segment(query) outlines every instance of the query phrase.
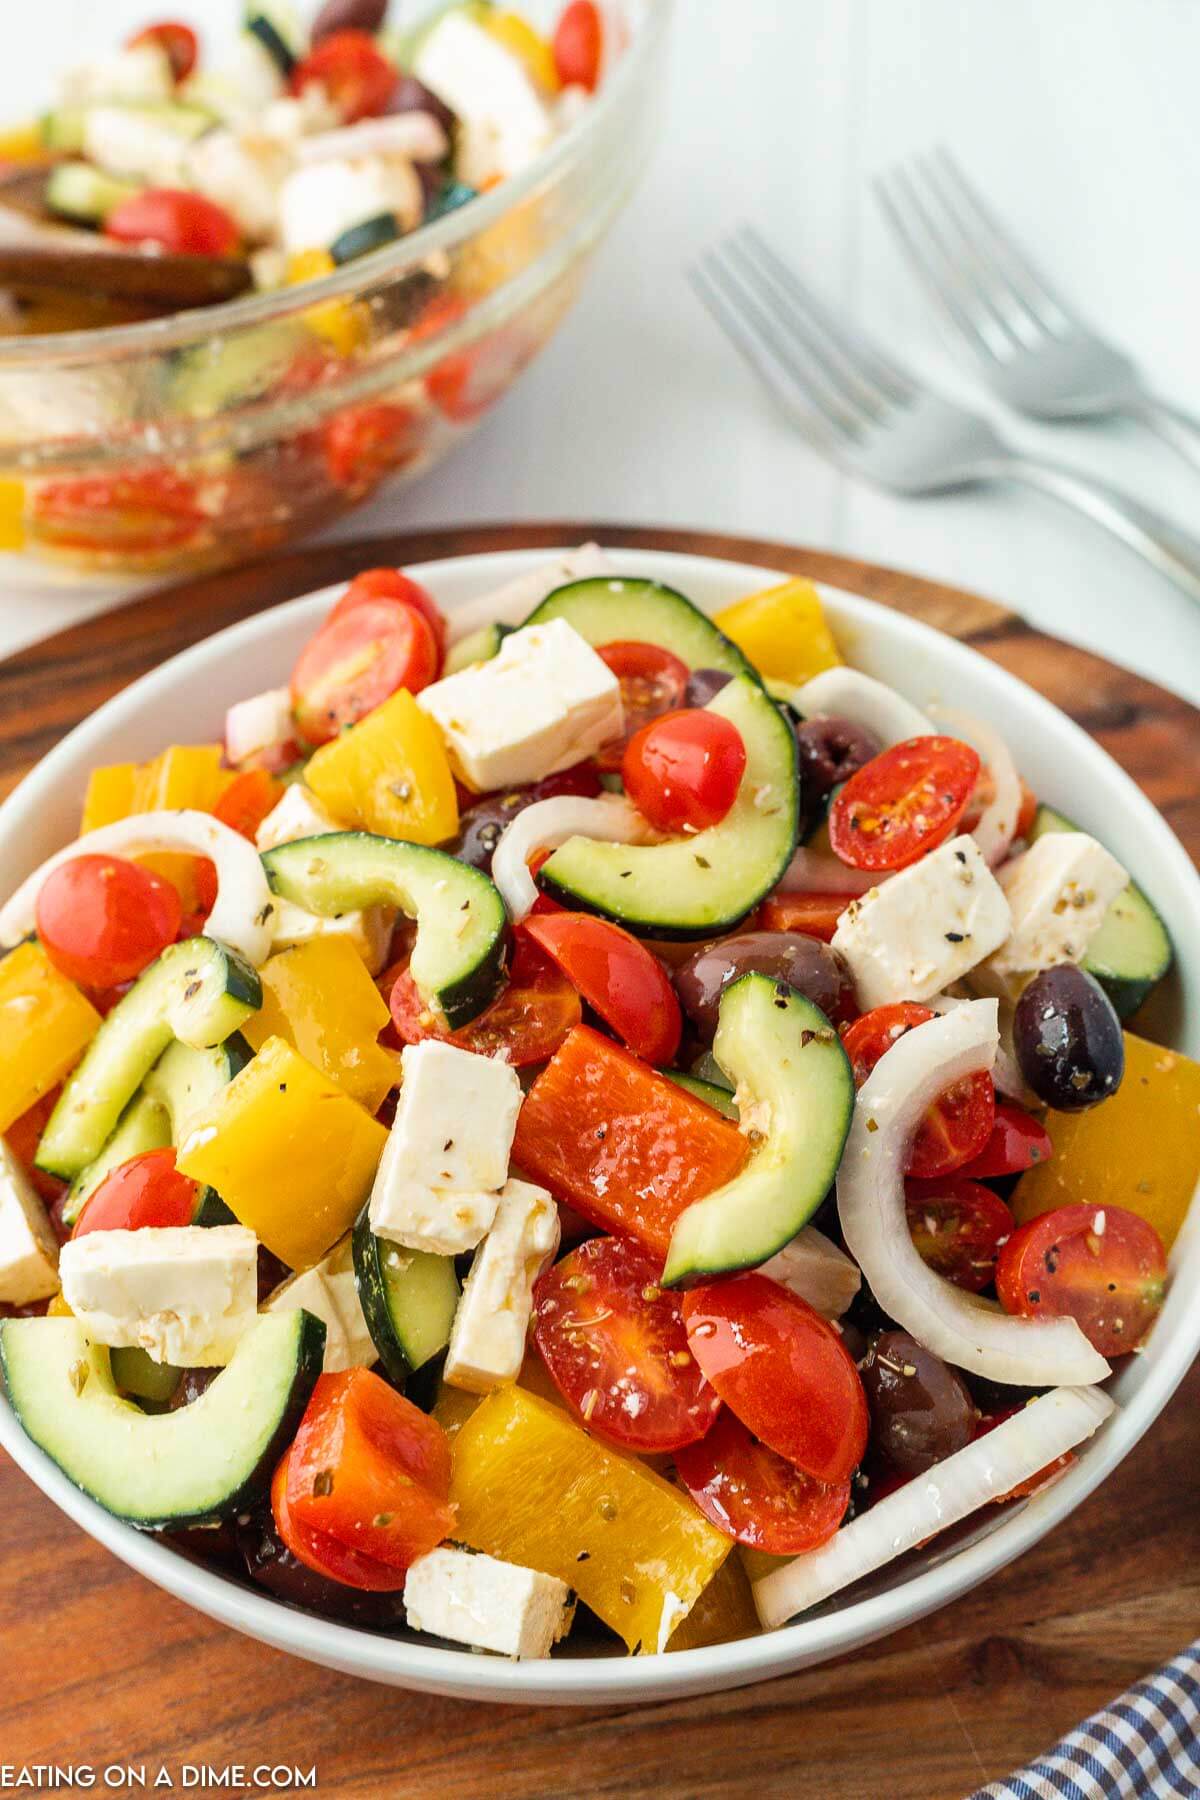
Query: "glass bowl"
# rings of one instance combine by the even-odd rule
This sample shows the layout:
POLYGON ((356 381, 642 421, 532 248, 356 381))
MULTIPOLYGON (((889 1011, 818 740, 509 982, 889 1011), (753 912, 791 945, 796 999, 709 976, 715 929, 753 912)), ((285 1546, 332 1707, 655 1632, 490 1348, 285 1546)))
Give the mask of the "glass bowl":
MULTIPOLYGON (((591 253, 637 184, 661 116, 669 0, 638 0, 624 9, 630 40, 596 99, 558 141, 523 173, 410 236, 315 281, 149 322, 0 341, 0 552, 13 578, 27 588, 111 584, 114 578, 177 574, 241 561, 329 524, 380 489, 423 473, 469 434, 550 338, 580 289, 591 253)), ((535 23, 552 8, 535 2, 528 10, 535 23)))

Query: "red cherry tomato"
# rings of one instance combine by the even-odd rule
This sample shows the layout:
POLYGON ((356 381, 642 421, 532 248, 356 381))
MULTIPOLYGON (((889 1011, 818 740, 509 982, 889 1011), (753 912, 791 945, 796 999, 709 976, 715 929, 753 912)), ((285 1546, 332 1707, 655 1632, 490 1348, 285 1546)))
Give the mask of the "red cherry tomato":
POLYGON ((673 1451, 702 1437, 714 1421, 721 1403, 690 1353, 678 1295, 660 1287, 661 1263, 631 1239, 599 1236, 585 1242, 540 1277, 534 1295, 534 1334, 536 1345, 557 1388, 590 1431, 640 1453, 673 1451))
POLYGON ((633 802, 650 822, 663 832, 700 831, 724 820, 735 802, 746 765, 746 751, 741 735, 730 721, 706 709, 694 708, 668 713, 642 727, 625 745, 621 766, 624 785, 633 802))
POLYGON ((671 982, 661 963, 646 946, 618 925, 584 913, 564 911, 528 917, 522 929, 553 960, 584 999, 634 1053, 652 1064, 670 1063, 678 1048, 682 1030, 682 1013, 671 982))
POLYGON ((334 619, 354 609, 365 600, 388 599, 403 601, 422 613, 433 628, 441 653, 445 652, 447 633, 446 619, 427 589, 399 569, 383 567, 363 571, 353 578, 345 592, 332 609, 329 618, 334 619))
POLYGON ((198 1184, 181 1173, 175 1167, 175 1151, 169 1146, 135 1155, 109 1172, 87 1200, 74 1226, 75 1238, 97 1230, 126 1230, 191 1226, 200 1190, 198 1184))
POLYGON ((144 189, 123 199, 105 217, 104 234, 123 243, 153 243, 171 254, 222 257, 234 254, 241 238, 236 222, 224 208, 200 194, 187 190, 164 187, 144 189))
POLYGON ((402 687, 416 693, 435 679, 438 663, 438 648, 433 629, 424 615, 405 603, 391 600, 364 601, 339 617, 327 619, 301 653, 291 676, 291 693, 297 725, 307 741, 315 745, 331 741, 344 727, 355 723, 402 687))
POLYGON ((134 48, 151 43, 164 51, 170 64, 173 77, 176 83, 185 79, 195 67, 198 59, 198 41, 196 33, 185 23, 173 20, 154 23, 133 34, 127 41, 127 47, 134 48))
POLYGON ((835 1534, 850 1504, 850 1479, 831 1484, 816 1481, 758 1440, 726 1407, 703 1439, 679 1450, 674 1459, 677 1473, 701 1512, 723 1532, 744 1544, 772 1555, 791 1556, 814 1550, 835 1534))
POLYGON ((1134 1212, 1114 1206, 1099 1207, 1075 1204, 1061 1207, 1033 1219, 1014 1232, 1000 1252, 996 1274, 996 1291, 1005 1311, 1028 1318, 1064 1316, 1074 1317, 1091 1344, 1106 1358, 1124 1354, 1137 1346, 1162 1307, 1167 1267, 1165 1248, 1156 1229, 1134 1212))
POLYGON ((271 1505, 277 1531, 284 1544, 299 1561, 320 1575, 344 1585, 369 1591, 398 1591, 404 1587, 408 1571, 387 1564, 343 1544, 330 1534, 301 1523, 288 1505, 287 1494, 291 1453, 290 1448, 276 1468, 271 1487, 271 1505))
POLYGON ((578 85, 594 92, 599 81, 603 52, 603 20, 595 0, 570 0, 561 13, 553 37, 552 46, 557 73, 563 86, 578 85))
POLYGON ((107 855, 84 854, 65 862, 46 876, 36 902, 36 932, 52 962, 68 977, 83 986, 103 989, 130 979, 148 966, 177 935, 181 919, 180 898, 170 882, 130 861, 107 855))
POLYGON ((402 1043, 416 1043, 428 1038, 442 1039, 475 1053, 500 1057, 516 1068, 544 1062, 554 1055, 583 1015, 577 990, 522 930, 517 930, 508 984, 486 1010, 464 1026, 450 1032, 425 1006, 404 962, 394 972, 387 998, 396 1035, 402 1043))
POLYGON ((656 645, 635 641, 615 641, 597 648, 597 653, 619 680, 624 714, 624 737, 601 751, 595 759, 599 767, 609 773, 621 770, 625 745, 645 725, 655 718, 680 706, 686 690, 689 672, 687 667, 678 657, 656 645))
POLYGON ((214 817, 253 842, 259 826, 283 796, 284 788, 266 769, 257 767, 248 769, 234 777, 214 807, 214 817))
POLYGON ((380 50, 371 34, 356 28, 333 32, 297 64, 290 78, 290 91, 299 96, 310 83, 319 81, 347 124, 384 113, 398 80, 398 70, 380 50))
POLYGON ((1050 1159, 1053 1153, 1052 1139, 1041 1121, 1018 1106, 997 1100, 991 1135, 981 1152, 961 1169, 961 1174, 977 1181, 988 1180, 1019 1173, 1050 1159))
POLYGON ((1022 777, 1020 781, 1021 798, 1016 827, 1015 837, 1027 839, 1036 819, 1039 804, 1035 794, 1022 777))
POLYGON ((775 893, 763 902, 760 915, 760 927, 765 930, 798 932, 817 938, 826 943, 832 942, 841 915, 856 896, 850 894, 798 893, 775 893))
POLYGON ((755 1436, 816 1481, 832 1484, 847 1481, 863 1457, 868 1435, 868 1407, 859 1373, 838 1332, 804 1301, 783 1286, 758 1273, 745 1273, 688 1291, 682 1300, 689 1347, 720 1398, 755 1436))
POLYGON ((339 487, 356 491, 369 489, 388 474, 413 460, 419 448, 422 431, 420 417, 409 408, 384 402, 343 409, 326 422, 322 434, 325 460, 330 479, 339 487))
POLYGON ((828 825, 831 848, 845 864, 867 870, 895 870, 908 866, 949 837, 963 816, 979 775, 980 759, 971 746, 949 737, 931 736, 904 741, 873 758, 847 780, 830 805, 828 825))
MULTIPOLYGON (((950 1086, 928 1110, 911 1144, 905 1173, 917 1179, 934 1179, 957 1171, 981 1152, 990 1137, 995 1114, 994 1086, 990 1075, 981 1070, 950 1086)), ((912 1002, 899 1002, 875 1008, 851 1024, 843 1035, 843 1044, 852 1067, 857 1088, 862 1086, 881 1057, 906 1031, 935 1017, 930 1009, 912 1002)))
POLYGON ((969 1292, 980 1292, 993 1281, 999 1249, 1016 1228, 1013 1216, 1006 1204, 990 1188, 961 1177, 939 1181, 907 1181, 905 1187, 907 1217, 914 1244, 925 1263, 956 1285, 969 1292))
POLYGON ((167 470, 148 469, 49 481, 38 486, 32 501, 33 516, 40 538, 62 548, 101 552, 150 554, 182 547, 194 541, 211 523, 192 482, 167 470))

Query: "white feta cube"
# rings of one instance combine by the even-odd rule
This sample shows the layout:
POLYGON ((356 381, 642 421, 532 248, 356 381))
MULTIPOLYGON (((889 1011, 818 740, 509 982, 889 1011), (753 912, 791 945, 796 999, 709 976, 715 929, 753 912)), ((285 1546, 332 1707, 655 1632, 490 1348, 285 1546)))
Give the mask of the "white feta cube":
MULTIPOLYGON (((229 763, 237 765, 256 755, 292 740, 295 733, 290 692, 286 686, 262 692, 235 703, 226 712, 224 732, 225 753, 229 763)), ((295 784, 267 817, 272 818, 301 784, 295 784)), ((260 848, 272 847, 260 842, 263 829, 267 823, 263 820, 256 838, 260 848)), ((280 837, 277 842, 288 841, 280 837)))
POLYGON ((187 184, 229 213, 246 239, 256 243, 268 241, 274 234, 279 202, 279 192, 289 168, 289 154, 278 142, 251 129, 220 128, 205 133, 188 147, 184 168, 187 184))
POLYGON ((553 139, 554 125, 550 111, 522 62, 461 8, 445 13, 424 38, 414 62, 413 73, 457 115, 455 174, 477 189, 526 167, 553 139))
POLYGON ((375 1235, 406 1248, 442 1255, 458 1255, 471 1251, 481 1242, 494 1221, 498 1204, 497 1191, 455 1191, 421 1184, 405 1179, 402 1152, 394 1136, 389 1136, 375 1179, 370 1202, 369 1222, 375 1235))
POLYGON ((174 77, 169 58, 160 44, 147 43, 127 46, 114 52, 96 57, 67 71, 59 83, 59 105, 64 108, 86 107, 101 102, 131 104, 172 100, 174 88, 174 77))
POLYGON ((0 1302, 20 1306, 52 1296, 58 1289, 59 1247, 45 1208, 26 1171, 5 1141, 0 1137, 0 1302))
POLYGON ((222 1366, 231 1359, 238 1342, 257 1316, 257 1241, 254 1233, 241 1225, 206 1228, 192 1226, 92 1232, 68 1241, 59 1254, 63 1296, 91 1341, 115 1347, 140 1346, 156 1361, 181 1366, 222 1366))
POLYGON ((518 629, 504 639, 496 656, 428 686, 417 696, 418 704, 434 718, 445 738, 452 762, 467 784, 480 791, 519 786, 575 765, 622 735, 623 715, 619 681, 584 638, 562 619, 518 629))
POLYGON ((556 1205, 548 1192, 530 1183, 510 1179, 501 1192, 495 1221, 474 1258, 453 1323, 444 1366, 444 1379, 450 1385, 483 1394, 516 1379, 523 1361, 535 1282, 558 1248, 561 1227, 556 1205))
POLYGON ((807 1226, 788 1244, 761 1266, 758 1272, 785 1286, 827 1319, 838 1320, 856 1298, 861 1284, 860 1271, 852 1259, 815 1227, 807 1226))
POLYGON ((1129 875, 1123 865, 1092 837, 1082 831, 1045 834, 999 870, 997 878, 1007 898, 1012 917, 1011 934, 978 974, 1012 998, 1030 975, 1065 962, 1081 962, 1112 901, 1128 885, 1129 875))
POLYGON ((168 125, 130 107, 119 105, 97 105, 88 108, 83 117, 82 154, 103 170, 120 177, 144 181, 156 186, 180 186, 185 184, 184 168, 188 147, 187 140, 168 125))
POLYGON ((972 837, 964 834, 955 837, 850 903, 841 917, 831 943, 848 962, 862 1010, 901 1000, 922 1001, 958 980, 998 949, 1010 933, 1009 903, 972 837))
POLYGON ((326 1329, 323 1370, 330 1373, 374 1365, 378 1357, 358 1297, 354 1273, 351 1235, 345 1236, 316 1266, 288 1278, 266 1299, 262 1311, 304 1310, 325 1321, 326 1329))
POLYGON ((301 780, 290 784, 277 804, 258 826, 255 838, 256 847, 262 852, 311 836, 325 835, 343 829, 301 780))
POLYGON ((507 1179, 509 1157, 523 1095, 518 1074, 507 1062, 470 1052, 431 1038, 405 1048, 402 1053, 402 1084, 392 1131, 401 1151, 405 1178, 424 1185, 463 1192, 499 1190, 507 1179))
POLYGON ((405 157, 372 156, 311 162, 296 166, 281 185, 278 201, 279 230, 284 248, 291 254, 314 248, 329 249, 347 229, 382 214, 394 214, 401 234, 421 223, 424 207, 423 190, 413 164, 405 157))
MULTIPOLYGON (((316 915, 290 901, 276 900, 272 943, 279 950, 323 936, 343 936, 349 940, 373 975, 383 969, 389 952, 395 913, 393 908, 376 907, 333 915, 316 915)), ((311 836, 325 835, 342 829, 303 783, 290 784, 280 801, 259 825, 254 842, 261 852, 311 836)))
POLYGON ((499 1654, 522 1659, 548 1657, 552 1646, 569 1632, 574 1612, 574 1600, 562 1580, 479 1553, 443 1546, 415 1560, 406 1574, 403 1600, 409 1625, 417 1630, 499 1654))

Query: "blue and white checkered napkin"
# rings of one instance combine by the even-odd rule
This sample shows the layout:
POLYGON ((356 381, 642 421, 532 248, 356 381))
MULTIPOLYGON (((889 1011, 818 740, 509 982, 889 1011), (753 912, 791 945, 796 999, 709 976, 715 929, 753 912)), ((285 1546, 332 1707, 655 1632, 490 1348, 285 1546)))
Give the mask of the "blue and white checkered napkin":
POLYGON ((1164 1667, 1140 1682, 1085 1721, 1021 1771, 979 1789, 969 1800, 1200 1800, 1200 1643, 1199 1639, 1164 1667))

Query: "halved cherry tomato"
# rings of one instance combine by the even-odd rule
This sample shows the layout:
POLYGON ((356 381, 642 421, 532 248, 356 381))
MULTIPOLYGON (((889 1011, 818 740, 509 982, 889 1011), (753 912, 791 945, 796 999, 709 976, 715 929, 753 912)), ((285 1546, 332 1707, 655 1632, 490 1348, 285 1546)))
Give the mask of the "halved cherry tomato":
POLYGON ((274 808, 285 791, 283 786, 264 768, 250 768, 235 776, 219 799, 214 809, 214 817, 252 841, 260 824, 274 808))
POLYGON ((65 478, 42 483, 36 490, 31 508, 40 538, 62 548, 133 553, 151 553, 180 547, 193 541, 211 523, 192 481, 163 469, 145 469, 113 474, 65 478))
POLYGON ((828 943, 832 941, 841 915, 856 897, 851 894, 805 893, 776 893, 763 902, 760 914, 761 929, 800 932, 828 943))
POLYGON ((424 381, 431 401, 447 417, 456 422, 470 422, 482 416, 508 388, 535 353, 539 345, 526 328, 514 324, 499 327, 469 346, 445 357, 428 372, 424 381))
POLYGON ((534 1334, 536 1345, 557 1388, 588 1429, 628 1449, 642 1453, 674 1451, 701 1438, 714 1421, 721 1402, 690 1354, 678 1295, 658 1286, 662 1263, 628 1238, 594 1237, 542 1274, 534 1295, 534 1334))
POLYGON ((198 59, 198 41, 196 33, 185 23, 173 19, 152 24, 138 31, 127 40, 127 47, 132 48, 152 44, 162 49, 167 56, 175 83, 181 82, 193 71, 198 59))
MULTIPOLYGON (((61 1092, 61 1086, 56 1086, 38 1100, 10 1125, 4 1136, 10 1150, 23 1167, 33 1186, 42 1199, 50 1203, 57 1201, 66 1191, 68 1184, 36 1167, 35 1158, 38 1145, 61 1092)), ((58 1215, 51 1213, 52 1223, 58 1215)))
POLYGON ((438 1424, 369 1370, 357 1369, 319 1376, 287 1458, 286 1508, 298 1525, 323 1533, 362 1554, 401 1570, 442 1541, 453 1527, 455 1509, 449 1505, 450 1453, 446 1435, 438 1424))
POLYGON ((848 779, 833 798, 827 825, 832 849, 845 864, 867 870, 896 870, 909 865, 949 837, 965 812, 980 771, 980 757, 970 746, 954 738, 930 736, 901 742, 873 758, 848 779))
POLYGON ((290 79, 290 92, 299 96, 311 82, 322 82, 331 101, 347 124, 384 113, 398 80, 398 70, 380 50, 371 34, 357 29, 346 29, 330 34, 296 65, 290 79))
POLYGON ((569 0, 558 20, 552 42, 553 54, 559 79, 563 86, 578 85, 594 92, 599 81, 603 52, 603 19, 595 0, 569 0))
POLYGON ((735 726, 722 716, 702 708, 689 708, 667 713, 643 726, 625 745, 621 767, 625 789, 636 806, 662 832, 700 831, 717 824, 728 814, 736 799, 746 764, 745 744, 735 726))
POLYGON ((680 1450, 674 1458, 677 1473, 701 1512, 716 1526, 737 1541, 772 1555, 791 1556, 814 1550, 835 1534, 850 1504, 850 1479, 827 1485, 812 1478, 756 1438, 728 1409, 724 1408, 705 1438, 680 1450))
POLYGON ((237 223, 224 208, 200 194, 189 190, 164 187, 143 189, 118 202, 104 218, 104 235, 121 243, 153 243, 170 254, 224 257, 234 254, 241 240, 237 223))
POLYGON ((127 1230, 191 1226, 195 1213, 200 1186, 176 1169, 174 1148, 166 1147, 137 1154, 107 1173, 87 1201, 75 1223, 73 1236, 78 1237, 97 1230, 127 1230))
POLYGON ((808 1304, 779 1283, 752 1271, 691 1289, 683 1297, 683 1313, 690 1347, 704 1373, 727 1406, 756 1437, 815 1480, 832 1484, 846 1481, 860 1462, 867 1444, 869 1417, 864 1388, 854 1362, 837 1331, 808 1304))
POLYGON ((363 1554, 329 1534, 301 1523, 288 1505, 287 1492, 291 1454, 290 1448, 276 1468, 271 1485, 271 1504, 276 1528, 283 1543, 300 1562, 317 1573, 340 1584, 369 1591, 395 1591, 403 1589, 408 1572, 363 1554))
POLYGON ((381 402, 343 409, 328 420, 322 431, 325 460, 330 479, 341 488, 364 490, 413 459, 420 447, 421 419, 411 408, 381 402))
POLYGON ((37 933, 49 957, 64 974, 84 987, 103 988, 128 980, 148 966, 177 936, 181 919, 180 896, 168 881, 135 863, 110 855, 83 854, 60 865, 47 876, 38 894, 35 910, 37 933))
MULTIPOLYGON (((988 1142, 995 1115, 994 1085, 990 1076, 982 1070, 955 1083, 929 1108, 911 1144, 905 1173, 917 1179, 939 1178, 954 1172, 977 1156, 988 1142)), ((843 1044, 853 1069, 856 1086, 861 1087, 881 1057, 905 1032, 935 1017, 930 1009, 912 1002, 898 1002, 873 1009, 851 1024, 843 1035, 843 1044)))
POLYGON ((421 612, 403 602, 388 600, 365 601, 338 617, 327 619, 299 656, 291 677, 291 693, 297 724, 308 743, 319 744, 331 741, 346 725, 352 725, 402 687, 417 693, 434 679, 438 665, 438 648, 432 626, 421 612))
POLYGON ((682 1014, 673 986, 661 963, 640 941, 618 925, 584 913, 565 911, 526 918, 522 929, 553 960, 584 999, 636 1055, 653 1064, 670 1063, 678 1048, 682 1030, 682 1014))
POLYGON ((1167 1263, 1165 1248, 1156 1229, 1138 1215, 1120 1207, 1073 1204, 1059 1208, 1035 1218, 1014 1232, 1000 1252, 996 1275, 997 1295, 1006 1311, 1027 1318, 1073 1316, 1092 1345, 1107 1358, 1133 1351, 1153 1322, 1163 1303, 1167 1263))
POLYGON ((686 689, 689 675, 688 666, 670 652, 656 645, 638 641, 619 640, 597 648, 597 653, 619 680, 624 714, 624 735, 620 740, 603 748, 595 759, 599 767, 609 773, 621 770, 625 746, 642 727, 662 714, 680 708, 686 689))
POLYGON ((434 1037, 479 1054, 499 1057, 517 1068, 548 1061, 583 1017, 580 997, 573 985, 522 929, 514 934, 514 948, 508 983, 494 1002, 467 1025, 451 1031, 426 1008, 404 961, 397 970, 386 995, 395 1032, 402 1043, 416 1043, 434 1037))
MULTIPOLYGON (((1076 1452, 1068 1450, 1043 1468, 1001 1495, 995 1497, 993 1504, 1002 1504, 1007 1501, 1030 1496, 1055 1480, 1077 1461, 1076 1452)), ((972 1442, 985 1435, 1020 1411, 1021 1407, 1011 1407, 994 1414, 981 1417, 973 1434, 972 1442)))
POLYGON ((911 1237, 923 1261, 954 1284, 969 1292, 981 1292, 994 1278, 999 1249, 1016 1228, 1010 1208, 991 1189, 961 1176, 941 1181, 906 1181, 905 1188, 906 1207, 911 1237))
POLYGON ((1040 1120, 1014 1104, 997 1100, 991 1135, 981 1152, 959 1171, 963 1176, 979 1181, 1020 1173, 1051 1158, 1054 1147, 1049 1134, 1040 1120))
POLYGON ((414 607, 425 616, 433 629, 440 651, 444 653, 447 635, 447 621, 429 591, 398 568, 380 567, 362 571, 353 578, 329 615, 331 620, 355 608, 366 600, 387 599, 403 601, 414 607))
POLYGON ((209 858, 195 858, 191 860, 196 903, 194 911, 184 914, 180 926, 178 936, 183 939, 200 933, 216 901, 218 889, 218 883, 215 865, 209 858))

